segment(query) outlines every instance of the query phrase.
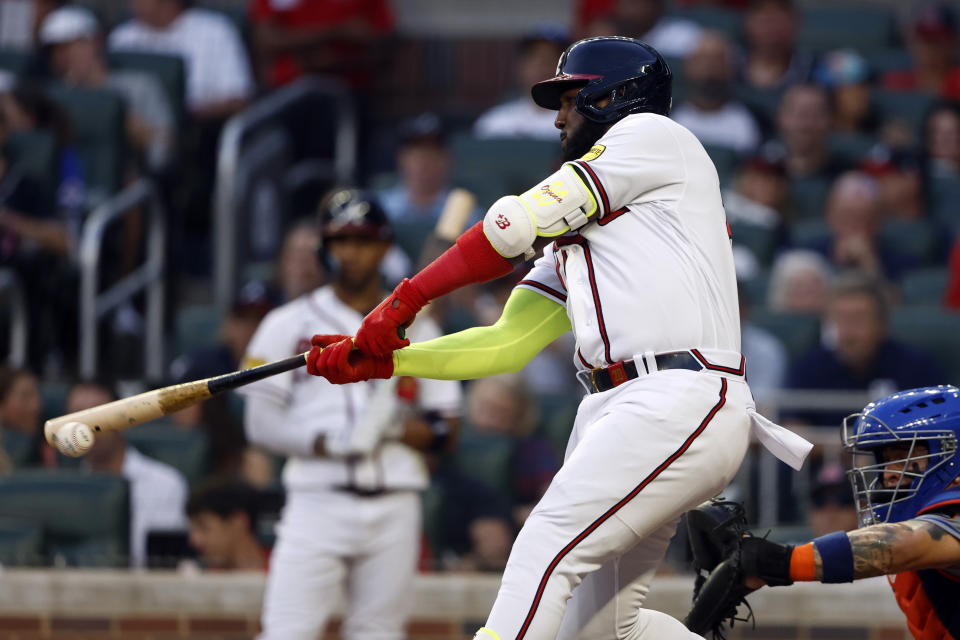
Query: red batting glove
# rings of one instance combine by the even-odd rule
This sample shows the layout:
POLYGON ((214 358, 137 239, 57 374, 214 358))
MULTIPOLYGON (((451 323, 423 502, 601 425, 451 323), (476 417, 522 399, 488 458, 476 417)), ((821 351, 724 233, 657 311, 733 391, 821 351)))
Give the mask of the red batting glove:
POLYGON ((332 383, 341 384, 364 381, 374 378, 388 379, 392 376, 394 368, 392 355, 372 356, 354 349, 353 340, 348 337, 329 346, 318 345, 331 336, 315 336, 311 343, 315 345, 308 357, 308 372, 313 375, 322 376, 332 383))
POLYGON ((387 355, 398 349, 408 346, 410 342, 399 329, 407 327, 414 319, 418 311, 426 305, 429 301, 411 280, 405 278, 386 299, 365 317, 354 341, 355 345, 364 353, 381 356, 387 355))
POLYGON ((345 340, 349 340, 351 337, 343 334, 316 334, 311 339, 311 343, 312 347, 306 358, 307 364, 307 370, 310 375, 321 376, 316 367, 316 361, 323 349, 331 345, 345 340))

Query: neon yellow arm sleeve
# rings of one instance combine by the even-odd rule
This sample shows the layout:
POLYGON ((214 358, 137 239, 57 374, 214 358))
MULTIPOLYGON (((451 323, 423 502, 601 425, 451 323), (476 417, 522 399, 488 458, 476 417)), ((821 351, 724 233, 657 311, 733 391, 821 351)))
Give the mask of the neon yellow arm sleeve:
POLYGON ((473 328, 420 343, 416 343, 394 352, 394 376, 406 376, 450 380, 465 380, 518 371, 551 342, 571 328, 564 306, 526 289, 518 288, 513 290, 498 321, 490 326, 473 328))

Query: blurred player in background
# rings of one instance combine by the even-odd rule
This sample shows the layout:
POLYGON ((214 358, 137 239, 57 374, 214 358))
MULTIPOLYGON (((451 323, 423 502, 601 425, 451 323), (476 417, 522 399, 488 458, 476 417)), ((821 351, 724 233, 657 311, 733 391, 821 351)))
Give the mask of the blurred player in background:
POLYGON ((512 549, 495 605, 477 638, 691 638, 680 621, 641 607, 682 511, 728 486, 745 454, 751 428, 778 456, 798 468, 810 444, 758 415, 744 376, 733 256, 715 167, 693 133, 668 118, 672 101, 672 73, 661 55, 649 45, 631 38, 605 37, 580 40, 562 53, 555 76, 532 86, 536 103, 555 110, 565 164, 520 196, 504 196, 444 254, 407 281, 365 318, 356 338, 330 345, 323 335, 314 338, 307 371, 341 383, 408 375, 467 380, 517 370, 554 339, 572 329, 577 341, 578 376, 589 395, 580 403, 563 465, 527 519, 512 549), (532 258, 542 246, 545 252, 510 297, 498 322, 408 347, 400 332, 427 302, 462 286, 508 275, 516 263, 532 258))
MULTIPOLYGON (((261 640, 315 640, 323 630, 345 586, 348 605, 342 633, 348 640, 404 638, 420 541, 421 510, 419 493, 428 483, 427 467, 415 448, 443 450, 451 442, 462 397, 458 382, 405 380, 337 387, 295 370, 246 387, 246 428, 250 441, 289 458, 282 475, 287 496, 272 557, 263 610, 261 640)), ((247 367, 306 351, 317 327, 330 334, 351 334, 357 330, 363 318, 384 296, 378 267, 391 245, 392 231, 383 209, 361 192, 345 190, 330 194, 321 206, 323 249, 335 264, 333 282, 268 313, 251 342, 245 362, 247 367)), ((409 329, 422 339, 438 336, 440 330, 425 316, 409 329)), ((329 341, 338 341, 343 335, 330 335, 329 341)))

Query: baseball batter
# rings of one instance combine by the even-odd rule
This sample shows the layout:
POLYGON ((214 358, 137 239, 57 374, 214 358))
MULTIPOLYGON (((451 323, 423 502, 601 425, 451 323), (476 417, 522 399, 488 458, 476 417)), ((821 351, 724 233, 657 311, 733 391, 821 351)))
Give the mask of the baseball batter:
POLYGON ((310 353, 308 370, 338 383, 411 373, 438 378, 471 378, 517 369, 562 333, 573 329, 579 378, 589 393, 580 405, 562 467, 518 536, 487 624, 475 636, 487 640, 565 638, 697 638, 671 617, 640 608, 682 512, 723 489, 734 476, 744 455, 752 427, 782 459, 798 467, 810 445, 757 415, 744 375, 733 259, 716 170, 700 143, 689 131, 669 119, 672 74, 658 51, 636 39, 605 37, 580 40, 562 54, 555 77, 536 84, 531 92, 538 105, 555 110, 565 162, 560 169, 523 194, 498 199, 479 223, 460 237, 455 246, 397 289, 364 320, 355 338, 310 353), (411 346, 397 334, 426 302, 461 285, 503 275, 544 245, 546 250, 511 296, 498 323, 411 346))
MULTIPOLYGON (((277 453, 290 456, 283 471, 286 500, 271 561, 263 608, 261 640, 316 640, 321 634, 333 608, 344 594, 348 604, 342 632, 346 639, 403 639, 420 541, 421 508, 418 492, 428 485, 428 473, 421 455, 408 445, 416 439, 426 447, 443 447, 455 423, 448 420, 459 413, 461 394, 458 382, 403 379, 399 393, 411 400, 410 385, 417 384, 416 405, 398 398, 397 379, 336 387, 297 370, 247 386, 246 428, 251 441, 277 453)), ((392 237, 385 213, 372 201, 354 190, 334 193, 322 208, 329 221, 323 227, 323 243, 336 264, 336 280, 273 311, 265 317, 248 347, 247 367, 306 351, 318 326, 330 334, 350 334, 358 329, 364 314, 383 298, 378 268, 392 237)), ((426 316, 410 326, 410 334, 424 340, 439 335, 436 325, 426 316)), ((338 341, 343 335, 323 336, 326 341, 338 341)))

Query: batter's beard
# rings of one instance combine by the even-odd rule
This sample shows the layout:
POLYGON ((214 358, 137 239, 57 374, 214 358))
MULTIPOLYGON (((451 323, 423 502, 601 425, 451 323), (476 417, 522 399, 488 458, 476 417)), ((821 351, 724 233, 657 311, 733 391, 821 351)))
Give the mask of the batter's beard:
POLYGON ((567 131, 567 135, 562 143, 562 160, 565 162, 577 159, 585 155, 607 130, 609 125, 596 123, 585 119, 577 128, 567 131))

